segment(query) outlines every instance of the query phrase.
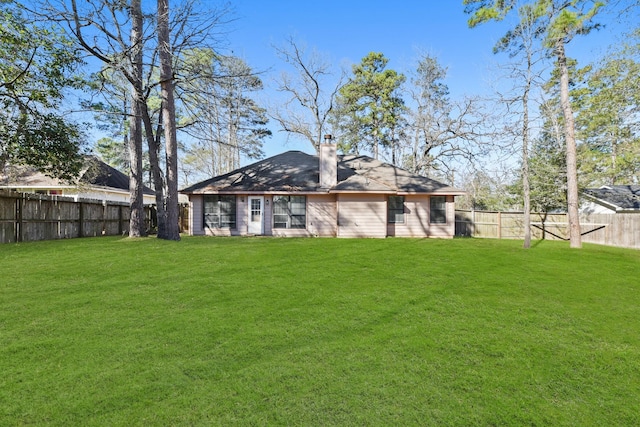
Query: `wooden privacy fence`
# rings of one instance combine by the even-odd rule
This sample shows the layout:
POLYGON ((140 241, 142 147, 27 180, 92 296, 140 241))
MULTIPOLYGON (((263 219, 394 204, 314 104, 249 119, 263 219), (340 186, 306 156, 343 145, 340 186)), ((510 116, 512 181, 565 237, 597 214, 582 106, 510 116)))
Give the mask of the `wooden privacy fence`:
MULTIPOLYGON (((73 198, 26 193, 0 191, 0 243, 16 242, 110 235, 122 235, 128 233, 129 221, 129 204, 116 202, 104 202, 97 200, 74 200, 73 198)), ((146 219, 148 227, 153 224, 153 208, 146 208, 146 219)))
MULTIPOLYGON (((583 242, 640 249, 640 214, 626 213, 616 214, 589 214, 581 215, 580 222, 583 242)), ((463 236, 506 239, 524 239, 524 212, 504 212, 456 210, 456 236, 463 236)), ((557 214, 531 213, 531 231, 533 239, 568 240, 568 221, 567 214, 557 214)))

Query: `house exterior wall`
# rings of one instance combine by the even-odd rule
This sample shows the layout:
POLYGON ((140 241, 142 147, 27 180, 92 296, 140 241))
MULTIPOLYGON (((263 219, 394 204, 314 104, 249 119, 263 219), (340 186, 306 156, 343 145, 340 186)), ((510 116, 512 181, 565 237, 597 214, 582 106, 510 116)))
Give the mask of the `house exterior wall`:
POLYGON ((248 195, 236 195, 236 230, 231 230, 231 235, 246 235, 248 232, 248 195))
POLYGON ((596 203, 592 201, 582 201, 580 208, 580 214, 613 214, 617 212, 613 209, 608 208, 600 204, 596 203))
POLYGON ((263 222, 264 220, 263 229, 263 234, 267 236, 273 235, 273 217, 272 213, 273 205, 273 195, 264 195, 263 217, 264 215, 263 222))
POLYGON ((337 221, 338 223, 337 213, 336 196, 332 194, 323 194, 325 195, 311 196, 307 196, 307 229, 311 235, 325 237, 337 237, 337 221))
MULTIPOLYGON (((405 223, 387 224, 387 206, 388 194, 343 194, 329 194, 307 195, 306 214, 306 229, 274 229, 272 212, 273 196, 264 194, 264 235, 282 237, 362 237, 383 238, 388 236, 405 237, 429 237, 452 238, 455 233, 455 211, 454 196, 446 196, 446 206, 447 222, 443 224, 430 224, 430 197, 426 195, 405 195, 405 223)), ((189 224, 189 232, 193 235, 230 236, 248 234, 248 195, 236 195, 236 229, 211 229, 203 227, 203 196, 191 194, 189 198, 190 213, 189 224)))
POLYGON ((388 236, 403 237, 428 237, 451 238, 455 235, 455 211, 454 196, 446 196, 446 212, 447 222, 443 224, 430 224, 430 196, 426 195, 407 195, 405 198, 405 219, 404 223, 387 224, 387 230, 388 236))
POLYGON ((335 195, 326 194, 306 195, 306 229, 276 229, 272 228, 272 210, 269 208, 269 219, 270 235, 281 237, 310 237, 314 236, 325 237, 335 237, 337 232, 337 212, 336 208, 335 195))
POLYGON ((204 196, 199 194, 195 195, 193 194, 189 196, 189 206, 190 210, 189 223, 189 235, 227 236, 240 235, 245 235, 247 231, 246 197, 244 197, 245 203, 241 202, 243 196, 236 196, 236 229, 220 228, 204 228, 204 196))
POLYGON ((454 196, 446 196, 446 214, 447 222, 442 224, 431 224, 429 230, 429 237, 449 238, 453 238, 455 234, 455 207, 454 196))
POLYGON ((190 210, 189 221, 189 233, 192 235, 204 235, 205 231, 203 228, 203 195, 189 195, 189 206, 190 210))
POLYGON ((430 198, 426 195, 411 195, 405 197, 404 223, 387 224, 387 235, 398 237, 425 237, 429 236, 430 223, 429 222, 429 208, 430 198))
POLYGON ((387 236, 387 211, 386 196, 383 194, 343 194, 338 194, 337 202, 338 206, 338 237, 362 237, 383 238, 387 236))
MULTIPOLYGON (((115 189, 111 189, 103 187, 93 187, 88 185, 84 185, 79 188, 75 187, 6 187, 19 192, 28 193, 41 193, 51 195, 57 195, 74 198, 77 201, 81 199, 87 199, 105 201, 128 203, 130 202, 130 195, 128 191, 115 189)), ((143 201, 145 205, 150 205, 155 204, 155 195, 149 194, 143 194, 143 201)))

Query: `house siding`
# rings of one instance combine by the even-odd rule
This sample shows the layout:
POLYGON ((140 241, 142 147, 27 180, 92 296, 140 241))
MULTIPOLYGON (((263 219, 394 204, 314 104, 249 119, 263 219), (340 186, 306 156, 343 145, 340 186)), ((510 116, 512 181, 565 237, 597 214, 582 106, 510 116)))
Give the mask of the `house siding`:
POLYGON ((248 195, 237 195, 236 198, 236 230, 233 230, 232 235, 246 235, 248 232, 248 195))
POLYGON ((429 223, 429 197, 424 194, 419 196, 405 196, 404 208, 404 223, 387 224, 387 235, 398 237, 425 237, 429 235, 430 224, 429 223))
POLYGON ((454 196, 446 196, 446 212, 447 222, 443 224, 431 224, 429 230, 429 237, 448 238, 453 238, 455 234, 455 209, 454 196))
POLYGON ((580 209, 580 213, 588 215, 589 214, 615 214, 616 212, 615 210, 606 207, 600 204, 590 201, 586 201, 581 203, 580 209))
MULTIPOLYGON (((446 196, 447 223, 443 224, 430 224, 430 197, 426 195, 405 195, 405 223, 387 224, 387 205, 388 195, 380 194, 322 194, 307 196, 307 216, 305 229, 273 229, 273 196, 264 195, 264 235, 280 237, 308 237, 312 236, 327 237, 364 237, 383 238, 388 236, 403 237, 427 237, 452 238, 455 233, 455 205, 453 196, 446 196)), ((191 195, 189 203, 191 214, 189 220, 190 234, 195 235, 226 236, 248 235, 248 195, 236 195, 236 229, 214 229, 204 228, 203 219, 203 195, 191 195)))
MULTIPOLYGON (((309 237, 314 236, 331 237, 335 237, 337 233, 337 215, 335 195, 324 194, 320 195, 306 195, 306 225, 305 229, 271 229, 271 235, 279 237, 309 237)), ((272 212, 269 208, 270 220, 270 227, 272 227, 272 212)))
POLYGON ((338 194, 338 237, 361 237, 384 238, 387 234, 387 209, 386 196, 382 194, 338 194))
POLYGON ((264 195, 264 215, 263 222, 264 220, 263 229, 263 235, 269 236, 273 235, 273 216, 272 212, 273 206, 273 196, 269 195, 264 195))
POLYGON ((307 196, 307 228, 311 235, 325 237, 335 237, 337 234, 337 225, 338 219, 336 203, 336 196, 332 194, 325 194, 327 195, 307 196))
POLYGON ((189 231, 191 235, 204 235, 205 231, 203 227, 203 195, 191 195, 189 198, 190 215, 189 216, 189 231))

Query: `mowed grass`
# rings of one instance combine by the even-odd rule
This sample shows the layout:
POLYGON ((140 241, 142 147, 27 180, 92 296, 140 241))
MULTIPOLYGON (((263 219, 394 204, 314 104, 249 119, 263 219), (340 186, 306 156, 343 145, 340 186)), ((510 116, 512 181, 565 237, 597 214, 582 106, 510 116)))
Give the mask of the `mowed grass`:
POLYGON ((204 238, 186 237, 180 243, 146 239, 94 238, 0 246, 0 425, 125 425, 282 425, 587 426, 640 425, 640 251, 586 245, 582 250, 571 250, 566 243, 542 242, 525 251, 518 241, 483 240, 204 238))

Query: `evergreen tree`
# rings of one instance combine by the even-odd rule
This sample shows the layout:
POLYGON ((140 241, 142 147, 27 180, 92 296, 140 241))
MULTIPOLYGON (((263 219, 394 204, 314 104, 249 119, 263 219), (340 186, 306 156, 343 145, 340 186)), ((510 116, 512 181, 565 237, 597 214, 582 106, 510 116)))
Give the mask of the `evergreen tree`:
POLYGON ((75 180, 82 165, 80 128, 58 112, 65 88, 79 88, 82 82, 75 70, 82 61, 68 40, 46 27, 37 25, 26 17, 18 4, 10 0, 0 0, 0 170, 9 164, 28 164, 49 175, 69 180, 75 180))
POLYGON ((402 120, 402 116, 405 111, 404 102, 400 95, 400 88, 405 80, 405 76, 393 70, 386 69, 388 59, 381 53, 372 52, 362 59, 361 63, 352 67, 353 76, 339 91, 335 113, 335 120, 341 139, 341 149, 346 152, 352 152, 357 154, 363 149, 369 149, 375 158, 379 157, 380 149, 393 149, 398 143, 402 120))
MULTIPOLYGON (((598 25, 591 23, 594 17, 607 2, 590 0, 575 0, 571 1, 557 0, 533 0, 528 2, 534 18, 544 30, 540 32, 544 46, 554 53, 557 63, 557 67, 560 72, 560 102, 564 118, 564 129, 567 169, 567 206, 569 225, 570 247, 575 248, 581 247, 581 236, 578 209, 578 203, 577 152, 575 134, 574 115, 569 96, 569 71, 567 63, 566 46, 577 34, 586 34, 598 25)), ((473 27, 481 23, 493 20, 501 20, 515 8, 519 2, 515 0, 464 0, 466 11, 472 15, 468 24, 473 27)))
POLYGON ((606 57, 601 63, 589 68, 586 77, 586 87, 575 97, 578 111, 576 123, 579 137, 583 143, 579 151, 581 174, 584 178, 587 186, 638 184, 640 180, 640 65, 639 59, 640 44, 621 49, 606 57))
POLYGON ((194 50, 184 56, 185 66, 193 71, 191 78, 180 86, 182 106, 186 113, 182 124, 184 132, 195 138, 195 142, 186 148, 185 167, 192 173, 209 177, 225 173, 240 166, 242 156, 249 158, 260 158, 263 154, 262 148, 264 141, 271 133, 266 127, 268 120, 265 109, 261 107, 253 97, 255 93, 263 89, 262 81, 241 58, 216 55, 212 50, 194 50))

